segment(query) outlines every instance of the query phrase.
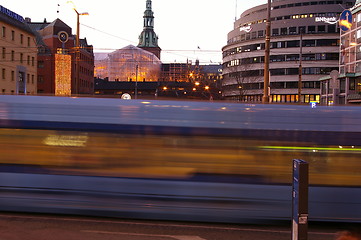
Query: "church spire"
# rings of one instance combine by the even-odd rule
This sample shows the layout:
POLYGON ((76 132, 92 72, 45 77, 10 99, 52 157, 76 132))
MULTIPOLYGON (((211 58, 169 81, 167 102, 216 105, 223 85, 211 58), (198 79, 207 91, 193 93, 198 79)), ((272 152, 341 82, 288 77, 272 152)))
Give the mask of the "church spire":
POLYGON ((151 0, 147 0, 146 3, 146 10, 145 10, 143 18, 144 18, 144 23, 143 30, 139 37, 139 42, 138 47, 153 53, 159 58, 160 58, 160 52, 161 50, 158 45, 158 38, 155 32, 154 31, 154 14, 152 10, 152 2, 151 0))

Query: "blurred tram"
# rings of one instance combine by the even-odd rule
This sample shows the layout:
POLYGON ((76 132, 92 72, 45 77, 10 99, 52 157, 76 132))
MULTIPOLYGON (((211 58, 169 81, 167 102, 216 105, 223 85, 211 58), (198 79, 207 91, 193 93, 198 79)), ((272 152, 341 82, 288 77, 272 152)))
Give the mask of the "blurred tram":
POLYGON ((247 222, 291 219, 291 199, 292 159, 302 159, 309 162, 310 176, 309 219, 315 221, 338 221, 361 222, 361 107, 316 107, 289 105, 264 105, 200 102, 160 101, 24 96, 4 96, 0 97, 0 211, 23 211, 78 214, 155 219, 227 222, 247 222))

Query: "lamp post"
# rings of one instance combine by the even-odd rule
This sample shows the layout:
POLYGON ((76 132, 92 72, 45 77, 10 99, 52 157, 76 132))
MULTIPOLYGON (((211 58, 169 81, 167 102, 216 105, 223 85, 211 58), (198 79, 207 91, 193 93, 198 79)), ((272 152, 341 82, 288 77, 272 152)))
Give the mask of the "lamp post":
POLYGON ((300 32, 300 45, 299 62, 299 71, 298 88, 298 103, 301 104, 301 99, 302 83, 302 57, 303 37, 303 31, 301 27, 300 32))
POLYGON ((85 15, 89 15, 89 13, 85 12, 84 13, 80 13, 74 8, 73 8, 77 15, 77 26, 76 43, 76 70, 75 93, 78 94, 79 94, 80 90, 79 83, 80 85, 80 77, 79 73, 80 65, 79 67, 80 59, 80 21, 80 16, 85 15))
POLYGON ((136 75, 135 90, 135 99, 137 99, 138 91, 138 71, 139 67, 137 63, 136 68, 136 75))
POLYGON ((267 9, 266 29, 265 47, 265 51, 264 70, 264 90, 262 102, 265 104, 265 103, 269 103, 270 87, 270 76, 269 72, 270 54, 270 41, 271 21, 271 0, 268 0, 267 9))

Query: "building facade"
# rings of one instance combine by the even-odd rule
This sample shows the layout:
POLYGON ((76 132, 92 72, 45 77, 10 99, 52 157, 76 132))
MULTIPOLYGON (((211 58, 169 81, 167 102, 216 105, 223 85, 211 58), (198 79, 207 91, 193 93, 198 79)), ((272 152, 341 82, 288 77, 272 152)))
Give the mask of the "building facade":
POLYGON ((299 102, 298 94, 301 90, 301 97, 300 102, 305 103, 313 101, 320 101, 320 78, 329 74, 333 70, 338 70, 339 63, 340 33, 337 24, 340 13, 346 8, 353 7, 355 0, 318 1, 312 0, 273 0, 271 6, 271 27, 270 60, 269 73, 264 73, 265 39, 266 32, 267 4, 261 5, 250 9, 244 12, 239 19, 235 21, 234 28, 228 35, 227 45, 223 49, 223 80, 222 84, 223 94, 226 99, 248 102, 262 102, 264 79, 264 74, 270 74, 270 102, 299 102), (303 86, 299 89, 299 80, 303 86))
POLYGON ((346 24, 340 23, 346 26, 341 26, 340 69, 333 78, 331 76, 325 77, 321 79, 321 103, 324 105, 334 104, 339 105, 357 103, 361 103, 361 0, 357 0, 356 4, 348 12, 347 10, 342 14, 341 18, 345 18, 350 14, 349 18, 346 24))
POLYGON ((79 94, 94 94, 94 59, 93 46, 88 44, 86 39, 80 39, 79 50, 76 45, 76 36, 72 34, 72 28, 59 19, 57 19, 52 22, 32 22, 27 18, 27 24, 37 36, 38 56, 38 94, 62 95, 79 94), (68 86, 66 91, 60 90, 64 85, 68 86))
POLYGON ((0 60, 0 69, 1 73, 0 80, 0 84, 1 94, 36 94, 37 90, 37 52, 35 35, 27 25, 23 17, 0 5, 0 48, 1 53, 0 60))

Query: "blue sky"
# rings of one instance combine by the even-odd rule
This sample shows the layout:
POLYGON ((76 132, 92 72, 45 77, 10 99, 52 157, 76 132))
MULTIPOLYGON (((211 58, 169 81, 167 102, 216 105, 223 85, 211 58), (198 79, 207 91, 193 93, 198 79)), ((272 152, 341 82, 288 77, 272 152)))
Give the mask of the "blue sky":
MULTIPOLYGON (((194 61, 198 58, 202 64, 222 62, 221 51, 227 40, 227 33, 233 29, 233 24, 237 12, 238 18, 242 12, 251 7, 261 4, 265 4, 267 0, 257 0, 251 1, 239 0, 152 0, 155 19, 155 31, 159 38, 159 44, 162 49, 162 62, 184 62, 188 59, 194 61)), ((58 17, 74 29, 72 33, 76 33, 76 15, 73 9, 73 4, 79 12, 88 12, 89 16, 81 16, 80 36, 87 39, 89 44, 93 45, 95 52, 113 51, 131 44, 136 46, 138 42, 138 37, 143 27, 143 16, 146 5, 146 0, 104 0, 100 1, 74 0, 72 5, 68 0, 34 0, 30 1, 18 0, 0 0, 1 5, 25 17, 30 17, 33 22, 42 22, 45 17, 49 23, 58 17)))

